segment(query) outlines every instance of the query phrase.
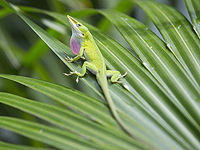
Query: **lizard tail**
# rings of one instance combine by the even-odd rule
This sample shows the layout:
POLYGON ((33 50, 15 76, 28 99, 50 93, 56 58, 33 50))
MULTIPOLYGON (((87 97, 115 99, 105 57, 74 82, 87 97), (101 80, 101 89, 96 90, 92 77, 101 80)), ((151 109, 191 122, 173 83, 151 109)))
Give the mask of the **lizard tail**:
POLYGON ((105 96, 109 106, 114 117, 119 124, 123 129, 125 131, 132 137, 136 139, 137 139, 131 132, 125 124, 121 119, 118 114, 115 107, 114 103, 110 95, 107 82, 107 77, 104 75, 99 73, 99 74, 96 75, 98 82, 101 87, 103 91, 104 95, 105 96))
POLYGON ((134 139, 141 143, 142 143, 148 147, 153 148, 151 149, 155 149, 153 147, 137 137, 133 135, 133 134, 128 128, 124 122, 122 121, 117 112, 114 104, 109 92, 107 81, 107 79, 106 75, 99 73, 97 73, 96 78, 97 76, 97 80, 102 89, 103 92, 105 96, 111 111, 114 117, 119 124, 127 134, 128 134, 134 139))

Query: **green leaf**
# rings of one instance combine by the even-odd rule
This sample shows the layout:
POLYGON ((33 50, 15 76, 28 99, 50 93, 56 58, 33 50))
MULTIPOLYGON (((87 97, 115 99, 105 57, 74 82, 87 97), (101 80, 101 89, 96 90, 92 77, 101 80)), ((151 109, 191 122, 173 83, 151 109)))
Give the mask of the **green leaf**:
MULTIPOLYGON (((38 117, 62 128, 62 129, 66 129, 69 130, 74 133, 79 135, 83 138, 92 139, 92 142, 96 143, 98 145, 107 149, 111 147, 119 147, 129 149, 137 144, 132 140, 125 134, 117 128, 113 128, 109 129, 99 125, 94 122, 87 119, 81 115, 63 108, 41 103, 42 102, 37 102, 30 100, 17 96, 11 94, 0 92, 0 102, 16 108, 34 115, 38 117)), ((110 117, 109 114, 106 116, 110 117)), ((80 100, 84 100, 82 99, 80 98, 80 100)), ((78 97, 79 95, 75 96, 78 97)), ((92 107, 96 108, 95 106, 92 107)), ((73 97, 73 95, 70 96, 73 97)))
POLYGON ((10 75, 0 75, 0 77, 6 78, 22 84, 27 86, 44 94, 67 106, 77 110, 82 113, 87 115, 88 116, 93 120, 103 125, 108 126, 116 126, 116 124, 115 120, 108 115, 109 114, 109 110, 105 105, 104 103, 99 101, 99 100, 89 97, 85 94, 81 92, 68 88, 62 86, 47 82, 35 79, 25 77, 10 75), (76 98, 79 97, 78 99, 76 98))
POLYGON ((33 147, 27 146, 18 145, 7 143, 0 141, 0 150, 28 150, 26 149, 31 150, 51 150, 49 149, 41 148, 37 147, 33 147))
MULTIPOLYGON (((48 50, 48 47, 41 39, 39 40, 35 43, 33 47, 30 48, 28 52, 23 58, 23 65, 30 66, 32 64, 33 64, 38 61, 38 60, 42 54, 48 50)), ((62 35, 58 34, 57 33, 57 32, 51 29, 48 31, 46 32, 53 36, 57 38, 58 38, 62 35)))
POLYGON ((59 129, 54 128, 45 126, 40 124, 28 121, 25 121, 21 119, 17 119, 9 117, 2 117, 1 115, 0 120, 0 127, 5 129, 13 131, 22 135, 42 142, 55 147, 58 148, 64 149, 68 148, 78 149, 94 149, 98 148, 96 144, 96 147, 90 140, 81 138, 80 136, 72 134, 72 133, 59 129), (78 141, 81 140, 81 143, 78 141))
POLYGON ((1 6, 12 12, 14 12, 14 11, 8 4, 5 0, 0 0, 1 3, 0 4, 1 6))
MULTIPOLYGON (((145 26, 132 18, 124 14, 118 12, 107 10, 109 11, 99 11, 103 14, 112 22, 136 52, 143 62, 143 65, 147 68, 163 87, 171 97, 170 99, 173 104, 179 109, 192 124, 196 128, 196 132, 199 132, 199 108, 198 103, 200 100, 199 98, 200 96, 198 88, 192 83, 192 81, 179 64, 170 52, 165 48, 165 44, 154 34, 145 26)), ((176 109, 169 105, 169 103, 167 107, 161 107, 161 99, 157 101, 161 110, 162 109, 160 113, 165 112, 168 116, 171 115, 167 122, 171 124, 176 131, 187 139, 192 144, 197 146, 198 141, 194 135, 195 133, 188 123, 181 119, 182 114, 178 114, 176 109), (172 109, 169 111, 170 107, 172 109), (174 119, 173 123, 171 121, 174 119), (170 113, 173 112, 173 114, 170 113), (193 134, 190 133, 193 132, 193 134)), ((163 113, 161 118, 165 118, 163 113)), ((147 89, 150 90, 151 86, 147 89)))
MULTIPOLYGON (((131 10, 132 12, 133 4, 131 1, 119 1, 116 5, 114 9, 114 10, 119 11, 124 13, 128 13, 126 12, 130 13, 131 10)), ((98 23, 98 27, 97 25, 98 29, 99 29, 105 32, 105 31, 109 31, 110 27, 110 22, 105 18, 104 18, 98 23)))
POLYGON ((184 0, 187 7, 189 13, 192 20, 193 26, 194 31, 195 31, 199 38, 200 40, 200 12, 199 14, 200 8, 200 4, 198 0, 184 0))
POLYGON ((5 38, 7 37, 4 37, 3 30, 0 25, 0 43, 1 47, 5 53, 12 65, 15 69, 18 69, 21 65, 16 57, 13 52, 9 45, 9 43, 7 39, 5 38))
POLYGON ((0 12, 0 18, 4 18, 8 15, 11 14, 12 11, 11 11, 7 9, 1 9, 0 12))
MULTIPOLYGON (((200 46, 200 42, 194 31, 193 32, 192 27, 188 20, 179 12, 173 8, 169 6, 150 1, 149 1, 143 0, 145 1, 137 1, 137 2, 142 9, 148 14, 161 33, 167 44, 167 46, 172 52, 177 59, 189 75, 198 88, 199 92, 200 90, 200 50, 199 52, 200 46)), ((196 100, 195 97, 190 96, 195 100, 196 100)))

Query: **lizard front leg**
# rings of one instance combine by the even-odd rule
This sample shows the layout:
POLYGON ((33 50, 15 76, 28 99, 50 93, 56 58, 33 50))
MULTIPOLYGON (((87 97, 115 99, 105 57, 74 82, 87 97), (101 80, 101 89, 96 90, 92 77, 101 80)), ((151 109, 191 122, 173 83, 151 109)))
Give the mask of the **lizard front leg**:
MULTIPOLYGON (((75 61, 83 57, 83 52, 84 52, 85 48, 82 47, 82 48, 80 48, 79 55, 77 55, 76 57, 73 58, 71 58, 68 56, 65 58, 68 62, 71 63, 71 62, 75 61)), ((77 77, 76 82, 78 82, 78 79, 80 75, 80 73, 77 72, 77 71, 71 72, 68 74, 67 73, 63 73, 64 75, 69 76, 73 74, 77 74, 79 76, 77 77)), ((86 70, 86 69, 85 69, 86 70)), ((86 71, 85 71, 86 72, 86 71)))
POLYGON ((97 70, 96 66, 86 61, 85 61, 82 67, 82 69, 81 73, 77 72, 78 71, 70 72, 70 74, 63 73, 64 75, 69 76, 73 74, 76 74, 77 76, 76 82, 78 83, 78 79, 79 77, 83 77, 84 76, 86 72, 86 68, 87 68, 93 72, 97 72, 98 68, 97 70))
POLYGON ((80 47, 79 55, 75 56, 77 57, 72 58, 71 59, 68 55, 65 59, 70 63, 77 60, 81 58, 84 58, 83 55, 85 48, 83 46, 81 49, 80 47))

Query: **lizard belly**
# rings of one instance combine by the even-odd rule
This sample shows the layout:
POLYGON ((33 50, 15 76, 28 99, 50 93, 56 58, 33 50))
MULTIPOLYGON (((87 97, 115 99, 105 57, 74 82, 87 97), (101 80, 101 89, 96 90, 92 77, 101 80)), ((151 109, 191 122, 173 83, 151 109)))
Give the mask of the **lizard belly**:
POLYGON ((105 65, 103 57, 98 48, 96 45, 97 44, 87 44, 87 46, 85 46, 85 49, 83 54, 87 62, 88 62, 93 65, 94 68, 93 69, 89 67, 86 68, 91 72, 91 73, 95 75, 103 68, 106 68, 104 67, 105 65))
POLYGON ((103 65, 105 65, 103 60, 96 58, 91 57, 93 58, 91 59, 89 59, 89 58, 85 56, 87 62, 89 62, 93 67, 94 68, 87 67, 87 68, 92 74, 96 75, 101 69, 102 67, 103 69, 103 65))

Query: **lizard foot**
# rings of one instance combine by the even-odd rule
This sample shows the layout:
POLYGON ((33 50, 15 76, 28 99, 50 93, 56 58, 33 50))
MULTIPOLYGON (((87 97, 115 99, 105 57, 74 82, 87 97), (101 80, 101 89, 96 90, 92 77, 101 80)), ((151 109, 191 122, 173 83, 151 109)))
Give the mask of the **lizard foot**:
POLYGON ((68 55, 65 59, 66 59, 68 63, 74 62, 71 60, 74 58, 70 58, 68 55))
MULTIPOLYGON (((64 75, 68 76, 79 73, 76 71, 74 72, 70 72, 69 74, 65 73, 63 73, 64 75)), ((79 80, 79 76, 77 76, 76 81, 78 84, 79 80)))
POLYGON ((77 71, 73 72, 68 73, 70 74, 64 73, 63 72, 64 75, 69 76, 75 74, 77 74, 77 71))
POLYGON ((125 77, 126 76, 128 72, 126 72, 126 73, 122 75, 120 74, 117 79, 117 80, 112 81, 110 82, 122 84, 122 81, 118 81, 119 79, 125 77))

